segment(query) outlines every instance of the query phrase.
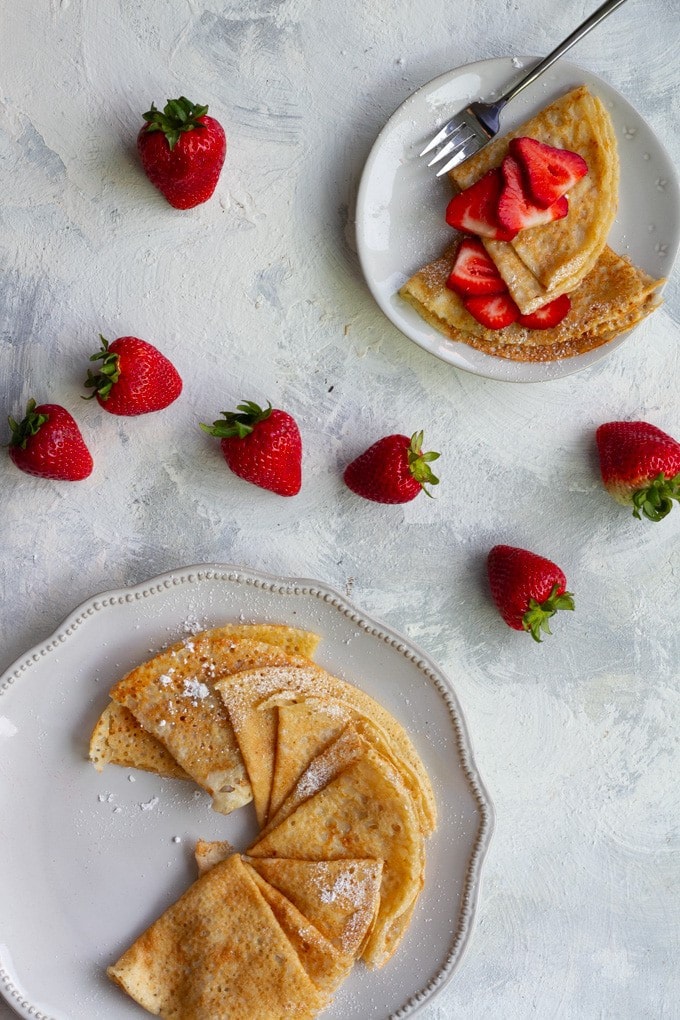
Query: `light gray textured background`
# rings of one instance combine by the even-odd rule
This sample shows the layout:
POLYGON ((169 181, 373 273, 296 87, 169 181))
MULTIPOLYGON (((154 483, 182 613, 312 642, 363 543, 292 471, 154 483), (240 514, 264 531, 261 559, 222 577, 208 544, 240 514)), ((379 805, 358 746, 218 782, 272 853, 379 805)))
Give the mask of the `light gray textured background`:
MULTIPOLYGON (((325 581, 420 644, 452 678, 467 718, 479 767, 496 805, 497 820, 471 945, 445 996, 423 1013, 425 1018, 672 1018, 680 1015, 679 510, 660 525, 637 523, 608 498, 599 483, 593 429, 607 419, 642 417, 679 436, 680 287, 677 269, 665 289, 665 305, 615 353, 581 375, 533 386, 488 381, 452 370, 410 343, 379 313, 362 279, 353 245, 353 205, 363 164, 380 126, 415 88, 451 67, 486 57, 547 52, 595 6, 556 0, 362 3, 357 0, 188 0, 184 3, 0 0, 0 393, 5 414, 20 415, 28 396, 62 403, 76 414, 97 462, 92 478, 75 486, 31 479, 2 459, 2 668, 55 629, 66 614, 88 596, 189 563, 219 561, 325 581), (173 212, 142 175, 133 146, 143 110, 179 93, 209 104, 229 135, 227 164, 212 202, 188 213, 173 212), (244 398, 273 402, 296 415, 304 440, 304 487, 297 499, 284 500, 235 479, 198 425, 244 398), (110 338, 130 332, 159 344, 186 380, 182 400, 162 414, 120 420, 81 400, 83 376, 100 331, 110 338), (579 606, 541 647, 504 627, 488 598, 482 564, 495 542, 525 545, 562 563, 579 606), (441 455, 439 496, 392 509, 360 501, 344 488, 340 474, 346 462, 382 433, 421 429, 441 455)), ((630 0, 569 56, 603 77, 636 107, 680 161, 680 21, 676 0, 630 0)))

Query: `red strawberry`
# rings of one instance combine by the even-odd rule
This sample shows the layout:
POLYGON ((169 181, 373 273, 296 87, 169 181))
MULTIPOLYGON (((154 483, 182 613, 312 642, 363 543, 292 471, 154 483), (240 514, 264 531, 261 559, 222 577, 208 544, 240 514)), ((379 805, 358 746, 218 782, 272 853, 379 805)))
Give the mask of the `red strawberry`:
POLYGON ((521 230, 545 224, 564 217, 568 212, 568 199, 563 196, 546 208, 537 206, 526 192, 519 163, 511 156, 506 156, 501 166, 504 184, 499 196, 497 213, 499 221, 503 227, 514 235, 521 230))
POLYGON ((89 476, 93 469, 93 460, 77 424, 69 412, 60 405, 52 404, 37 405, 32 398, 27 405, 25 418, 19 423, 10 416, 9 423, 12 433, 9 446, 9 455, 14 464, 24 472, 44 478, 71 481, 81 480, 89 476))
POLYGON ((162 113, 154 105, 142 116, 146 122, 138 134, 137 147, 145 173, 154 186, 158 188, 173 207, 180 209, 189 209, 207 201, 213 195, 226 155, 226 137, 223 129, 217 120, 207 115, 208 107, 195 105, 184 97, 168 101, 162 113))
POLYGON ((90 357, 90 361, 102 361, 101 368, 96 372, 89 371, 84 385, 95 390, 87 399, 95 397, 103 408, 113 414, 124 416, 134 416, 163 409, 173 402, 181 393, 182 381, 177 371, 170 361, 150 343, 132 336, 125 336, 117 339, 109 345, 106 339, 100 335, 102 346, 100 351, 90 357))
POLYGON ((238 476, 253 484, 283 496, 292 496, 298 493, 301 487, 301 468, 302 446, 300 433, 296 422, 287 412, 272 408, 271 403, 263 410, 254 402, 249 401, 238 405, 236 412, 222 412, 224 420, 217 420, 211 425, 201 424, 201 428, 209 434, 221 439, 222 453, 230 469, 238 476))
POLYGON ((494 263, 487 253, 481 241, 472 237, 467 237, 462 242, 458 250, 452 271, 447 281, 447 286, 459 294, 465 296, 496 294, 503 293, 507 288, 494 263))
POLYGON ((503 294, 473 297, 464 300, 463 304, 472 316, 482 325, 489 329, 495 330, 504 328, 517 320, 519 313, 517 305, 508 293, 503 294))
POLYGON ((511 240, 518 231, 509 231, 500 224, 497 215, 498 202, 503 183, 501 171, 497 167, 491 169, 476 182, 458 194, 449 202, 446 212, 446 220, 449 225, 464 232, 499 240, 511 240))
POLYGON ((562 570, 553 562, 532 552, 519 548, 498 544, 488 553, 487 568, 492 597, 505 622, 513 629, 529 631, 536 642, 541 642, 541 631, 550 634, 549 619, 559 610, 574 610, 574 598, 566 589, 566 579, 562 570))
POLYGON ((603 484, 618 503, 633 507, 633 515, 640 520, 642 515, 653 521, 660 521, 671 511, 674 500, 680 501, 680 443, 657 427, 642 421, 616 421, 603 424, 595 432, 603 484))
POLYGON ((571 306, 571 299, 567 294, 563 294, 537 309, 531 313, 520 315, 518 321, 521 326, 532 329, 547 329, 556 326, 563 320, 570 310, 571 306))
POLYGON ((510 153, 519 161, 523 169, 528 191, 536 204, 544 208, 548 207, 569 191, 575 183, 587 174, 588 166, 585 160, 578 154, 570 150, 556 148, 532 138, 524 136, 511 139, 509 146, 510 153))
POLYGON ((423 431, 409 436, 394 434, 381 438, 348 465, 345 469, 343 476, 345 483, 352 491, 366 499, 381 503, 396 504, 411 501, 422 491, 431 496, 424 486, 439 484, 428 464, 439 457, 439 453, 432 452, 422 453, 423 431))

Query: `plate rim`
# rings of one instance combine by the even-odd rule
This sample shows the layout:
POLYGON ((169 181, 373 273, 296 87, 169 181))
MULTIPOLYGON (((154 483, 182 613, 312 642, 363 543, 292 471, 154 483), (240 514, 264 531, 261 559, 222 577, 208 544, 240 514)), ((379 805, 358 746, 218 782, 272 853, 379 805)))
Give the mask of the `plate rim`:
MULTIPOLYGON (((413 90, 393 111, 376 136, 362 169, 355 204, 355 233, 357 253, 364 281, 371 296, 384 316, 407 339, 438 360, 456 369, 490 380, 523 384, 554 381, 587 370, 618 348, 635 331, 636 326, 620 334, 611 341, 575 357, 543 362, 514 362, 483 352, 473 351, 484 359, 480 365, 465 364, 453 357, 448 357, 423 339, 406 333, 394 320, 374 290, 366 262, 367 254, 363 240, 362 225, 366 217, 360 217, 360 210, 364 207, 373 164, 376 160, 388 130, 405 107, 424 93, 442 86, 455 77, 482 68, 509 62, 521 61, 523 69, 542 58, 536 55, 514 55, 506 54, 467 62, 442 72, 413 90), (564 366, 564 370, 556 373, 523 378, 513 376, 509 366, 513 365, 535 370, 539 366, 564 366), (509 375, 503 375, 499 369, 505 366, 509 375)), ((604 88, 616 94, 618 100, 648 127, 670 171, 676 206, 680 217, 680 172, 676 168, 663 142, 641 114, 619 90, 600 75, 566 58, 560 58, 558 65, 584 74, 602 84, 604 88)), ((680 235, 679 231, 673 256, 659 288, 660 295, 671 273, 680 248, 680 235)))
MULTIPOLYGON (((467 863, 456 928, 450 939, 445 960, 437 974, 423 987, 417 990, 389 1019, 396 1020, 413 1016, 432 1001, 447 985, 457 970, 470 943, 480 896, 483 868, 495 826, 496 815, 493 802, 478 769, 466 720, 453 685, 446 674, 417 643, 361 609, 350 599, 329 584, 311 578, 273 574, 248 567, 214 561, 174 568, 127 586, 101 590, 76 606, 49 635, 18 657, 0 676, 0 707, 16 683, 51 652, 57 649, 76 632, 85 621, 107 606, 146 599, 178 587, 211 581, 250 585, 270 593, 319 598, 346 617, 370 636, 386 643, 408 659, 436 689, 446 706, 453 729, 460 766, 479 812, 479 823, 471 854, 467 863)), ((16 986, 0 955, 0 994, 11 1007, 29 1020, 56 1020, 29 1002, 27 994, 16 986)))

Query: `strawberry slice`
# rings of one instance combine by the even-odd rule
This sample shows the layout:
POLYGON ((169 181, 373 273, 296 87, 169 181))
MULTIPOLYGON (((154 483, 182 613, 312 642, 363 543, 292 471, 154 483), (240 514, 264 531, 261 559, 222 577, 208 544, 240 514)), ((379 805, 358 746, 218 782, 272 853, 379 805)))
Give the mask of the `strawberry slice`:
POLYGON ((480 240, 471 237, 464 239, 460 246, 450 275, 447 281, 447 287, 464 297, 478 295, 500 294, 507 290, 506 284, 497 269, 480 240))
POLYGON ((525 190, 521 167, 518 161, 511 156, 505 156, 501 168, 504 184, 499 197, 497 215, 502 227, 515 234, 521 230, 548 223, 566 216, 568 212, 568 201, 565 195, 545 209, 534 203, 525 190))
POLYGON ((519 309, 508 293, 504 294, 477 296, 464 300, 464 306, 479 323, 489 329, 496 330, 504 328, 517 320, 519 316, 519 309))
POLYGON ((446 212, 446 220, 449 225, 463 232, 498 240, 510 241, 517 231, 508 230, 499 223, 497 212, 499 198, 503 184, 503 178, 499 167, 494 167, 472 185, 458 194, 449 202, 446 212))
POLYGON ((536 204, 543 208, 549 207, 572 188, 575 183, 588 173, 588 164, 579 154, 567 149, 560 149, 526 136, 513 138, 509 144, 510 154, 520 162, 524 172, 529 193, 536 204))
POLYGON ((565 318, 571 307, 571 301, 568 294, 563 294, 537 309, 533 312, 519 316, 518 323, 522 326, 532 329, 546 329, 554 327, 565 318))

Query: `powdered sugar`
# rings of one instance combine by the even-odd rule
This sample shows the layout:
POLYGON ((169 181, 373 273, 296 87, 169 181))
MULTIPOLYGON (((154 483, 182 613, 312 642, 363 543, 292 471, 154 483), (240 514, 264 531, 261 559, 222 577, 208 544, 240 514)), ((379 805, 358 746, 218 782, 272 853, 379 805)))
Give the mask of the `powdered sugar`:
POLYGON ((207 685, 196 678, 196 677, 186 678, 183 683, 183 695, 190 700, 194 706, 197 706, 199 701, 202 701, 209 697, 211 693, 207 685))

